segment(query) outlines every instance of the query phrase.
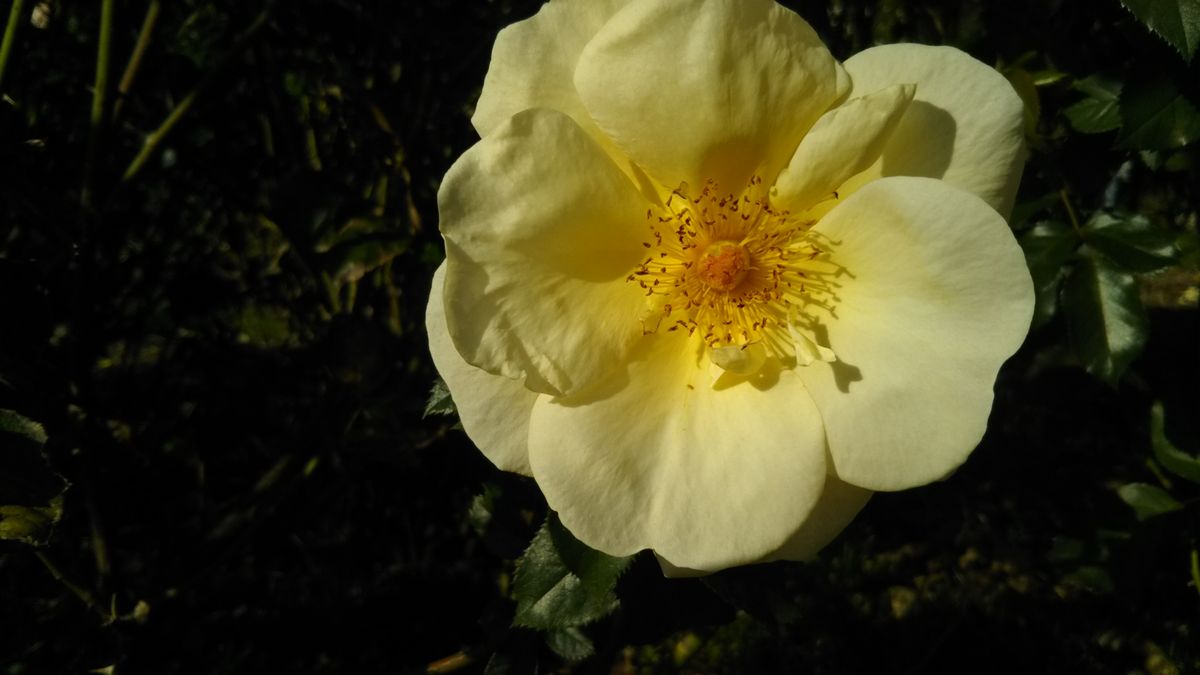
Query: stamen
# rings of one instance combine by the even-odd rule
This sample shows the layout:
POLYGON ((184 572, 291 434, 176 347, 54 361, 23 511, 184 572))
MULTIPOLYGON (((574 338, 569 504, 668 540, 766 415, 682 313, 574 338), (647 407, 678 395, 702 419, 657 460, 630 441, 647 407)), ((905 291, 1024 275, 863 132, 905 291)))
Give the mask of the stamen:
POLYGON ((721 193, 714 181, 707 181, 697 195, 684 185, 668 196, 665 206, 646 212, 650 237, 642 244, 648 249, 645 261, 627 277, 647 296, 655 296, 653 318, 643 320, 645 332, 686 330, 690 335, 698 332, 712 350, 760 344, 764 354, 795 362, 797 356, 791 319, 800 307, 832 308, 837 267, 830 263, 826 245, 810 231, 812 224, 770 206, 761 178, 754 176, 741 194, 721 193))

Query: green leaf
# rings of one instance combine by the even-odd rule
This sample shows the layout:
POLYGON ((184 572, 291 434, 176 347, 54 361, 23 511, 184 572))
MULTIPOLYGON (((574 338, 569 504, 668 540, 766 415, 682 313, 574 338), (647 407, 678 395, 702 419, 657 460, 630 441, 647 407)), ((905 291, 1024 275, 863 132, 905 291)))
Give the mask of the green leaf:
POLYGON ((1041 142, 1038 133, 1038 124, 1041 113, 1040 97, 1034 80, 1031 74, 1022 68, 1013 68, 1007 74, 1007 78, 1010 84, 1024 103, 1023 111, 1024 127, 1025 136, 1035 145, 1041 142))
POLYGON ((1137 519, 1141 521, 1182 509, 1183 505, 1177 501, 1162 489, 1156 486, 1144 483, 1131 483, 1119 487, 1117 491, 1120 498, 1134 509, 1137 519))
POLYGON ((1152 446, 1155 458, 1161 465, 1173 474, 1195 483, 1200 483, 1200 458, 1189 454, 1179 449, 1165 436, 1165 417, 1162 402, 1157 402, 1152 406, 1150 428, 1152 446))
POLYGON ((456 414, 457 410, 448 387, 444 381, 439 377, 435 381, 431 389, 424 411, 424 417, 428 417, 434 415, 452 415, 456 414))
POLYGON ((1019 239, 1027 261, 1036 291, 1036 302, 1033 327, 1044 325, 1056 312, 1058 304, 1058 291, 1065 274, 1065 266, 1079 246, 1079 238, 1069 226, 1057 221, 1040 221, 1019 239))
POLYGON ((1067 585, 1077 587, 1096 594, 1105 594, 1110 593, 1115 589, 1111 577, 1103 567, 1092 565, 1078 567, 1075 571, 1063 576, 1061 582, 1067 585))
POLYGON ((1067 314, 1068 328, 1073 348, 1089 372, 1114 385, 1144 346, 1148 327, 1144 308, 1141 303, 1136 282, 1132 274, 1119 269, 1102 257, 1088 254, 1086 250, 1067 280, 1063 292, 1063 302, 1067 314))
POLYGON ((1074 83, 1073 88, 1085 94, 1087 97, 1066 108, 1064 113, 1072 127, 1079 132, 1091 134, 1103 133, 1121 127, 1121 115, 1119 107, 1119 100, 1122 84, 1119 80, 1100 74, 1095 74, 1074 83))
POLYGON ((1200 113, 1193 101, 1189 100, 1169 78, 1161 78, 1145 83, 1135 82, 1125 87, 1120 96, 1120 112, 1123 123, 1117 146, 1126 149, 1168 149, 1182 147, 1200 138, 1200 113))
POLYGON ((1049 209, 1059 203, 1060 199, 1059 192, 1053 191, 1028 200, 1020 201, 1015 204, 1009 219, 1011 225, 1018 229, 1034 216, 1049 209))
POLYGON ((630 563, 632 557, 616 558, 591 549, 574 538, 561 524, 552 512, 516 565, 514 591, 517 603, 514 625, 543 630, 554 630, 584 625, 603 617, 615 610, 619 603, 613 591, 617 580, 630 563))
POLYGON ((49 468, 42 450, 47 437, 40 425, 10 410, 0 410, 0 540, 13 540, 36 546, 44 545, 48 541, 54 527, 62 516, 63 494, 67 486, 65 480, 49 468))
POLYGON ((554 652, 567 661, 579 661, 590 657, 595 651, 594 643, 578 628, 572 627, 562 629, 552 630, 546 634, 546 644, 554 652))
POLYGON ((328 233, 317 242, 314 249, 320 256, 323 265, 338 285, 359 281, 364 276, 407 250, 409 244, 407 235, 389 230, 379 218, 351 218, 335 231, 328 233))
POLYGON ((1146 273, 1160 270, 1175 264, 1178 259, 1178 252, 1174 244, 1175 234, 1157 225, 1141 214, 1124 217, 1098 211, 1084 226, 1084 234, 1088 245, 1125 269, 1137 273, 1146 273))
POLYGON ((1153 32, 1158 35, 1181 54, 1185 61, 1190 62, 1200 44, 1200 0, 1121 0, 1123 5, 1153 32))

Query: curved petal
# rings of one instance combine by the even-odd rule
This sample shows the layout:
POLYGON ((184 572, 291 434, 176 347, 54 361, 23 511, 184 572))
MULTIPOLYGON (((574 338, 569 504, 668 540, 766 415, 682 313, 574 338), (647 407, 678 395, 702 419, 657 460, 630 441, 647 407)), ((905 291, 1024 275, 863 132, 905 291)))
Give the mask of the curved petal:
POLYGON ((849 178, 869 168, 879 157, 892 132, 914 97, 915 85, 899 84, 848 101, 824 114, 802 140, 788 165, 779 176, 771 193, 773 204, 781 209, 799 212, 834 196, 834 191, 849 178))
POLYGON ((845 67, 853 79, 852 96, 861 96, 898 83, 916 83, 916 96, 884 149, 882 161, 868 172, 868 177, 905 175, 938 178, 979 196, 1007 218, 1012 208, 1024 162, 1023 103, 1006 79, 994 69, 955 48, 907 44, 878 46, 861 52, 846 60, 845 67))
POLYGON ((710 571, 757 560, 779 548, 816 505, 826 476, 825 444, 819 415, 794 371, 767 366, 755 376, 725 387, 711 387, 702 341, 680 332, 649 335, 632 357, 625 372, 576 398, 554 400, 542 396, 535 404, 530 426, 530 460, 537 482, 566 527, 588 545, 617 556, 650 547, 675 566, 710 571))
POLYGON ((552 108, 567 114, 610 153, 616 155, 610 141, 597 127, 580 100, 573 81, 576 65, 583 48, 609 19, 630 0, 550 0, 534 16, 506 27, 497 36, 484 84, 471 121, 480 136, 486 136, 518 112, 532 108, 552 108))
POLYGON ((812 559, 841 533, 844 528, 850 524, 870 499, 874 492, 842 481, 833 475, 828 475, 820 500, 809 516, 779 549, 765 558, 764 562, 780 560, 803 561, 812 559))
POLYGON ((983 436, 993 397, 992 389, 1000 364, 1018 348, 1028 331, 1034 300, 1032 282, 1022 253, 1004 220, 981 199, 934 179, 892 177, 870 182, 835 208, 813 229, 825 237, 832 261, 844 268, 833 316, 827 319, 829 342, 839 359, 835 364, 816 363, 798 370, 823 417, 836 476, 849 483, 873 490, 900 490, 943 478, 961 464, 983 436))
MULTIPOLYGON (((819 501, 801 525, 780 548, 763 558, 754 562, 769 562, 781 560, 798 561, 811 560, 840 534, 843 529, 852 522, 874 493, 849 484, 829 474, 819 501)), ((712 572, 675 566, 661 556, 656 557, 665 576, 673 578, 704 576, 712 572)))
POLYGON ((426 312, 426 325, 431 353, 435 366, 451 392, 466 434, 492 463, 502 470, 531 475, 528 458, 528 426, 533 405, 538 395, 522 386, 519 381, 488 373, 466 363, 455 349, 447 331, 443 299, 443 291, 446 265, 442 264, 435 273, 426 312))
POLYGON ((594 37, 580 57, 574 81, 584 105, 600 127, 629 156, 662 184, 673 189, 682 181, 697 189, 710 179, 737 194, 754 173, 772 183, 804 134, 823 112, 850 87, 846 75, 810 27, 794 13, 769 0, 641 0, 620 10, 594 37))
POLYGON ((440 225, 447 247, 445 306, 450 336, 465 361, 495 374, 524 379, 526 387, 544 393, 560 394, 573 391, 614 369, 641 333, 639 318, 645 307, 644 293, 625 278, 643 260, 647 203, 607 155, 567 115, 544 108, 520 112, 466 152, 449 170, 438 193, 440 225))

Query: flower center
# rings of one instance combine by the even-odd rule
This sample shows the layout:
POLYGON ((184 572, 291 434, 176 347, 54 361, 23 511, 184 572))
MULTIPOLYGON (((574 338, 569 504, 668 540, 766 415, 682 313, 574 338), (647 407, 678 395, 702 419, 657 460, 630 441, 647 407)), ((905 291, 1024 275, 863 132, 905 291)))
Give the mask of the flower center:
POLYGON ((717 241, 707 246, 697 261, 696 273, 701 282, 716 291, 727 292, 734 290, 746 278, 750 265, 750 257, 744 247, 731 241, 717 241))
POLYGON ((642 319, 644 332, 685 330, 690 334, 699 334, 714 353, 729 354, 727 347, 743 348, 759 344, 763 354, 798 363, 808 363, 817 346, 811 335, 815 320, 806 311, 814 306, 833 310, 838 267, 830 262, 826 244, 811 231, 812 223, 771 208, 760 178, 754 176, 741 195, 722 194, 714 182, 708 181, 698 195, 686 195, 684 187, 672 193, 661 208, 647 210, 649 239, 643 243, 649 255, 627 278, 647 295, 647 310, 642 319))

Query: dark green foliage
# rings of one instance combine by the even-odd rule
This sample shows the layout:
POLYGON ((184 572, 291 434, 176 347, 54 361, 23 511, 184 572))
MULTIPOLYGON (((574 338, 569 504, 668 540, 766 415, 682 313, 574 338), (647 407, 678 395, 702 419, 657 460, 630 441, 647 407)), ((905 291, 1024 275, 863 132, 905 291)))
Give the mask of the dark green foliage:
POLYGON ((1161 403, 1156 403, 1151 410, 1151 441, 1155 459, 1167 470, 1173 474, 1194 483, 1200 484, 1200 458, 1184 452, 1178 448, 1166 437, 1163 407, 1161 403))
POLYGON ((35 545, 43 545, 48 541, 54 527, 62 517, 63 492, 67 489, 65 482, 47 466, 42 450, 46 437, 42 427, 12 411, 0 409, 0 541, 15 541, 35 545))
MULTIPOLYGON (((588 548, 575 539, 560 523, 556 515, 551 514, 517 563, 514 585, 516 604, 515 625, 552 631, 559 631, 588 624, 607 615, 617 608, 619 602, 613 591, 617 580, 630 562, 631 558, 616 558, 588 548)), ((565 646, 572 641, 569 634, 554 638, 556 643, 565 646)))
POLYGON ((1178 51, 1186 60, 1191 60, 1200 44, 1200 0, 1121 0, 1122 4, 1128 9, 1150 29, 1178 51))
POLYGON ((1119 105, 1120 93, 1123 85, 1120 81, 1097 74, 1075 82, 1073 88, 1085 94, 1085 98, 1066 108, 1064 112, 1074 129, 1083 133, 1102 133, 1120 128, 1122 123, 1119 105))
POLYGON ((1185 88, 1168 78, 1159 77, 1145 81, 1133 81, 1122 89, 1119 106, 1122 124, 1119 140, 1119 146, 1130 149, 1166 149, 1182 147, 1200 139, 1200 109, 1197 104, 1196 82, 1185 88))
POLYGON ((1144 483, 1130 483, 1119 487, 1118 492, 1121 499, 1134 509, 1138 520, 1144 520, 1182 509, 1183 505, 1170 496, 1165 490, 1156 486, 1144 483))
POLYGON ((1136 281, 1132 275, 1122 271, 1103 258, 1085 255, 1076 266, 1065 286, 1063 300, 1068 309, 1068 324, 1074 349, 1089 371, 1099 377, 1115 384, 1135 357, 1139 355, 1144 345, 1147 328, 1147 320, 1138 293, 1136 281))

